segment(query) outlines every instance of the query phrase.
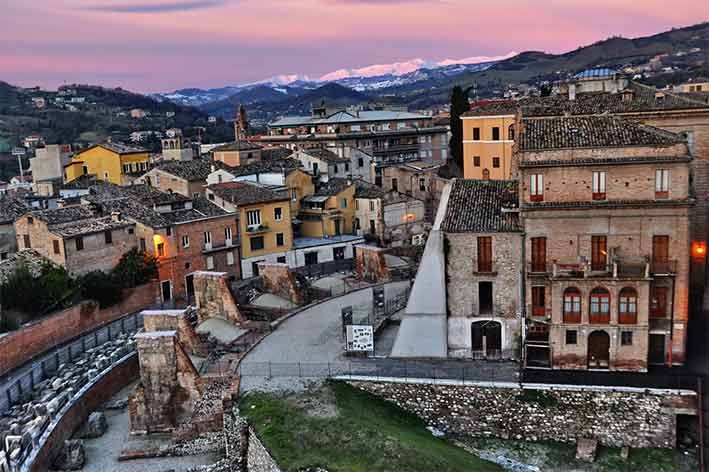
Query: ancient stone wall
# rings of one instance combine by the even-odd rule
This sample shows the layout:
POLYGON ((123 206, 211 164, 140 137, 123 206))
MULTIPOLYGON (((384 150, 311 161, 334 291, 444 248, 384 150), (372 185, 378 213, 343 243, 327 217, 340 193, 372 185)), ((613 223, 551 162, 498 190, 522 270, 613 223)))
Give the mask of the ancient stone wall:
POLYGON ((0 375, 23 364, 35 356, 53 347, 61 344, 118 319, 126 314, 134 312, 153 304, 157 295, 156 284, 150 283, 134 288, 131 292, 120 304, 104 309, 99 309, 98 304, 92 301, 86 301, 38 320, 18 330, 9 333, 0 337, 0 375))
POLYGON ((294 275, 289 269, 288 264, 268 263, 259 263, 259 273, 263 280, 264 288, 265 291, 287 299, 296 304, 303 304, 303 296, 296 284, 296 280, 294 275))
POLYGON ((191 353, 204 357, 208 356, 207 347, 190 322, 190 309, 180 309, 176 310, 145 310, 141 313, 143 317, 144 332, 169 331, 176 331, 178 340, 191 353))
POLYGON ((214 317, 222 318, 237 324, 244 321, 230 290, 228 281, 227 274, 223 272, 216 272, 198 271, 193 273, 194 277, 195 301, 198 313, 198 318, 201 323, 206 319, 214 317))
POLYGON ((450 434, 468 435, 475 437, 496 437, 539 441, 548 440, 573 443, 580 438, 594 438, 604 445, 613 447, 656 448, 671 448, 676 446, 676 414, 697 414, 698 401, 695 394, 662 393, 658 392, 566 389, 542 390, 406 383, 370 382, 350 382, 357 387, 382 397, 419 416, 428 424, 450 434))
POLYGON ((374 283, 381 283, 391 281, 391 275, 384 256, 385 254, 384 249, 372 246, 364 245, 358 245, 356 248, 356 270, 358 278, 374 283))

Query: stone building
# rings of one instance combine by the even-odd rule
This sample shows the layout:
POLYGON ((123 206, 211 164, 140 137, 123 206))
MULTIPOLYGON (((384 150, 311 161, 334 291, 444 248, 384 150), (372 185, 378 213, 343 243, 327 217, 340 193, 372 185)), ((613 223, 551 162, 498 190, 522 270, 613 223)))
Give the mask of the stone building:
POLYGON ((203 196, 208 176, 216 170, 222 169, 229 170, 231 168, 218 161, 213 161, 210 159, 196 159, 187 161, 173 161, 160 163, 136 180, 136 183, 140 183, 147 184, 165 192, 175 192, 187 197, 194 197, 203 196))
POLYGON ((441 224, 446 246, 445 255, 448 318, 447 323, 448 353, 449 357, 483 358, 518 357, 520 342, 520 291, 522 267, 523 230, 519 220, 518 185, 516 181, 502 180, 456 180, 452 182, 446 208, 441 224))
POLYGON ((386 166, 376 169, 376 181, 385 191, 392 191, 404 194, 424 202, 426 215, 426 220, 432 223, 440 202, 442 192, 449 180, 439 175, 441 164, 421 161, 416 161, 386 166))
POLYGON ((22 249, 33 249, 47 259, 65 268, 71 275, 81 275, 95 270, 110 271, 125 253, 136 246, 135 224, 124 217, 120 212, 106 213, 92 205, 78 205, 55 209, 32 211, 18 218, 14 223, 18 247, 22 249))
POLYGON ((9 196, 0 196, 0 261, 8 259, 17 249, 17 241, 14 224, 15 220, 31 209, 22 200, 9 196))
POLYGON ((649 364, 679 365, 684 363, 687 332, 690 240, 690 214, 693 203, 690 187, 691 156, 685 138, 676 134, 616 117, 597 116, 534 118, 523 119, 516 160, 520 181, 521 208, 526 236, 526 311, 529 321, 526 336, 526 366, 550 366, 556 369, 600 369, 645 371, 649 364))

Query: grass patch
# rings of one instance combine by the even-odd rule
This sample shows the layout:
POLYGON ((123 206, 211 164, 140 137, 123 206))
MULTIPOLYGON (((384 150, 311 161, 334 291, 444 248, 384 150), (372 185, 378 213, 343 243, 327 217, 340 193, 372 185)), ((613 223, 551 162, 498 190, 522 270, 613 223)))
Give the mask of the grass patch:
POLYGON ((319 415, 310 415, 291 398, 263 393, 252 393, 241 400, 240 411, 248 419, 284 471, 295 471, 307 467, 322 467, 332 472, 376 472, 393 471, 422 472, 440 471, 453 472, 481 472, 502 470, 499 466, 476 457, 442 439, 433 437, 426 429, 422 420, 391 403, 342 382, 329 382, 324 388, 331 388, 338 416, 326 418, 319 415))

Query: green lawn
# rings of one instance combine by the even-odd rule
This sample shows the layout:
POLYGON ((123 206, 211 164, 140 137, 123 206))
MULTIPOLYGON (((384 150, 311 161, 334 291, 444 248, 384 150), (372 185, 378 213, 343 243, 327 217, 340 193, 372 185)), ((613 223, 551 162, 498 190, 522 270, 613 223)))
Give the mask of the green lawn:
POLYGON ((419 418, 402 410, 395 405, 341 382, 332 382, 318 392, 288 397, 257 393, 246 396, 240 404, 241 414, 245 415, 284 471, 296 471, 302 468, 320 466, 331 472, 375 472, 382 471, 431 472, 437 471, 456 472, 498 471, 502 469, 495 464, 481 460, 444 440, 433 437, 419 418), (315 411, 321 414, 308 413, 315 411))

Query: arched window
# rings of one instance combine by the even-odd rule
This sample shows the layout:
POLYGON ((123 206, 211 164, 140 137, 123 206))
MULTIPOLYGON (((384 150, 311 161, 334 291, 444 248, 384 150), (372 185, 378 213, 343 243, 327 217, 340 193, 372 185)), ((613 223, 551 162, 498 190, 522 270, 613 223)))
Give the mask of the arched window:
POLYGON ((508 140, 513 141, 514 141, 515 137, 515 131, 514 124, 513 124, 508 127, 508 140))
POLYGON ((608 324, 610 321, 610 294, 607 289, 600 287, 591 290, 590 303, 590 324, 608 324))
POLYGON ((487 168, 483 170, 482 175, 482 179, 485 180, 489 180, 490 176, 490 173, 488 169, 487 168))
POLYGON ((637 292, 634 288, 626 287, 619 292, 619 303, 618 307, 619 315, 619 324, 633 324, 637 323, 637 315, 638 297, 637 292))
POLYGON ((581 319, 581 293, 576 287, 569 287, 564 291, 563 298, 563 319, 564 323, 580 323, 581 319))

